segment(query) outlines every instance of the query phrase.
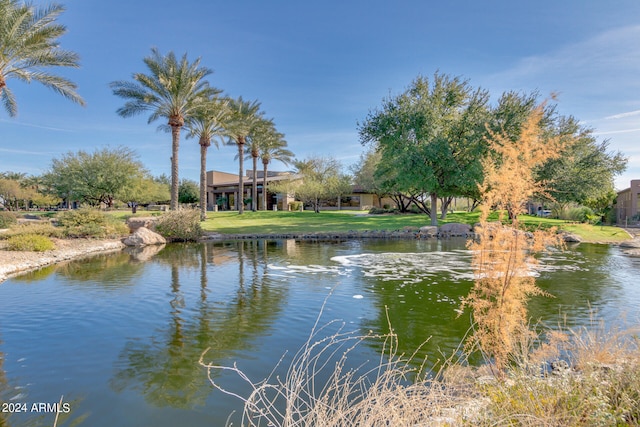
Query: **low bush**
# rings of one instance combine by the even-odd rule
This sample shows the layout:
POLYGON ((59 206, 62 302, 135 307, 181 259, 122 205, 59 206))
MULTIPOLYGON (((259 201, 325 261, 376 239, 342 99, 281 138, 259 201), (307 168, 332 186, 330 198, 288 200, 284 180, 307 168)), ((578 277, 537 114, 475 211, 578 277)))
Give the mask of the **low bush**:
POLYGON ((17 223, 17 219, 15 215, 11 212, 7 211, 0 211, 0 229, 8 228, 12 225, 16 224, 17 223))
POLYGON ((372 207, 369 211, 368 213, 373 215, 377 214, 381 214, 386 213, 386 209, 384 209, 376 207, 372 207))
POLYGON ((573 221, 578 221, 584 223, 589 222, 590 218, 594 216, 593 212, 590 208, 586 207, 578 207, 576 208, 571 208, 568 213, 569 219, 573 221))
POLYGON ((40 252, 54 249, 55 247, 54 243, 47 237, 35 234, 20 234, 10 237, 7 241, 7 249, 14 251, 33 251, 40 252))
POLYGON ((302 209, 303 205, 304 204, 300 201, 291 201, 293 202, 289 202, 289 210, 292 211, 299 211, 302 209))
POLYGON ((63 230, 58 227, 53 226, 49 221, 42 221, 40 222, 33 222, 15 225, 5 232, 0 234, 0 238, 5 238, 7 239, 14 236, 23 235, 27 234, 58 238, 63 236, 63 230))
POLYGON ((566 209, 564 209, 558 213, 559 218, 565 220, 576 222, 585 223, 589 223, 593 224, 597 222, 600 218, 600 216, 594 214, 593 210, 587 207, 581 206, 579 207, 573 207, 566 209))
MULTIPOLYGON (((369 211, 368 213, 374 215, 379 214, 394 213, 398 213, 397 209, 393 208, 386 208, 372 207, 369 211)), ((384 205, 387 206, 389 205, 384 205)))
POLYGON ((197 241, 202 235, 202 229, 200 223, 200 214, 198 210, 192 209, 184 210, 172 211, 161 216, 156 223, 155 227, 155 231, 163 236, 168 241, 179 241, 183 242, 190 241, 197 241))
POLYGON ((83 237, 106 238, 117 238, 128 234, 129 230, 125 223, 113 217, 95 209, 84 209, 72 210, 64 212, 57 217, 59 225, 63 228, 64 235, 68 237, 83 237))

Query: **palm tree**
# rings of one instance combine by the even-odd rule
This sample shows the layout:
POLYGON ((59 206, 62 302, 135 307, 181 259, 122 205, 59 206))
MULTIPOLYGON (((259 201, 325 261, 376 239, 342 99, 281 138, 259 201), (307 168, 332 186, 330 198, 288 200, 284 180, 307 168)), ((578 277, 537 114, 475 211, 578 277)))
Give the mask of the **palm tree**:
POLYGON ((272 133, 270 133, 268 137, 263 140, 260 146, 260 155, 263 165, 263 210, 267 210, 267 178, 268 166, 271 160, 277 160, 287 165, 291 163, 295 154, 286 148, 287 144, 284 138, 284 134, 278 132, 274 129, 272 133))
POLYGON ((201 221, 206 221, 206 159, 208 147, 211 146, 212 138, 214 144, 218 149, 219 145, 215 137, 221 138, 226 135, 226 131, 224 127, 229 115, 228 100, 223 100, 215 96, 197 110, 194 115, 188 118, 186 122, 186 126, 189 132, 187 138, 193 137, 198 139, 200 147, 200 217, 201 221))
POLYGON ((239 184, 238 196, 236 202, 238 208, 239 214, 243 214, 244 208, 243 158, 244 148, 247 138, 262 120, 262 113, 259 111, 260 107, 260 103, 256 101, 244 101, 241 97, 236 100, 232 99, 230 103, 231 112, 230 119, 227 125, 227 133, 230 138, 229 144, 236 144, 238 148, 239 170, 238 178, 239 184))
POLYGON ((200 67, 200 57, 190 64, 185 53, 179 62, 174 53, 170 52, 164 57, 156 48, 152 48, 152 54, 143 59, 151 74, 134 73, 133 78, 136 82, 124 81, 115 81, 110 84, 114 94, 128 100, 123 107, 118 109, 117 113, 123 117, 130 117, 148 111, 152 112, 147 121, 150 123, 161 117, 167 119, 172 136, 171 177, 171 210, 176 210, 178 206, 178 189, 179 185, 178 158, 178 153, 181 129, 189 117, 195 114, 201 104, 208 101, 211 96, 215 95, 218 91, 210 86, 204 78, 213 72, 209 68, 200 67))
MULTIPOLYGON (((245 151, 245 160, 252 159, 253 175, 252 208, 253 212, 257 210, 257 163, 260 153, 260 147, 266 139, 270 138, 271 134, 275 132, 275 126, 272 119, 262 119, 256 126, 251 134, 248 136, 245 151)), ((237 154, 236 159, 239 157, 237 154)))
POLYGON ((64 11, 64 7, 56 4, 40 9, 28 4, 19 4, 17 0, 0 0, 0 97, 9 116, 14 117, 17 113, 17 104, 13 93, 6 84, 11 77, 26 82, 37 81, 76 103, 84 106, 84 101, 76 92, 77 85, 67 79, 50 73, 46 68, 53 67, 79 67, 79 58, 76 53, 60 49, 58 38, 66 33, 66 27, 55 22, 57 17, 64 11))

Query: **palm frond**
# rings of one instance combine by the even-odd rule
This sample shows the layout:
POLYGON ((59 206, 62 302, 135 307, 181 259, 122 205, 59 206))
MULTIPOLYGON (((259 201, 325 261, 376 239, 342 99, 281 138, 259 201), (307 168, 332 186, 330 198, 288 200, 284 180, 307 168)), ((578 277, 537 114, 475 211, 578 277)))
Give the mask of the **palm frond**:
MULTIPOLYGON (((76 53, 59 48, 59 38, 66 33, 67 29, 64 25, 56 23, 56 20, 65 9, 62 5, 54 4, 39 8, 13 0, 2 0, 0 5, 0 76, 3 82, 8 85, 7 80, 14 78, 28 83, 36 81, 53 90, 68 99, 81 105, 85 104, 83 99, 76 91, 77 85, 66 78, 51 73, 48 68, 57 67, 79 68, 79 57, 76 53)), ((11 93, 5 97, 3 94, 3 103, 12 116, 17 111, 15 99, 11 93)), ((0 94, 7 90, 6 86, 0 89, 0 94)))
POLYGON ((2 103, 5 109, 8 113, 10 117, 15 117, 17 114, 17 104, 14 96, 11 90, 5 87, 1 94, 2 103))

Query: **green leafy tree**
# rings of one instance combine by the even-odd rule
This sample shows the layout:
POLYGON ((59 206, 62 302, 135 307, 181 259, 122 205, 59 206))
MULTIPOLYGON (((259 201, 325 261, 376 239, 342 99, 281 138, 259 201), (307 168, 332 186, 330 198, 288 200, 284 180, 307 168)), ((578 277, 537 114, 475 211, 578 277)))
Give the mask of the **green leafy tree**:
POLYGON ((179 201, 186 204, 197 203, 199 200, 199 193, 200 189, 198 184, 194 181, 186 179, 182 179, 180 183, 179 188, 179 201))
POLYGON ((610 203, 614 187, 614 177, 625 170, 627 161, 622 153, 608 151, 608 141, 598 142, 593 134, 593 130, 580 124, 576 118, 557 114, 556 104, 548 103, 540 103, 538 92, 526 93, 512 91, 503 93, 492 113, 490 121, 488 125, 492 132, 502 134, 504 138, 516 143, 522 131, 523 126, 534 112, 540 116, 537 126, 540 128, 539 137, 546 141, 557 139, 562 142, 559 156, 549 159, 535 169, 535 178, 544 190, 544 194, 534 195, 554 204, 559 212, 572 203, 597 206, 610 203))
POLYGON ((489 113, 488 102, 489 96, 487 91, 472 88, 468 82, 458 78, 436 73, 431 81, 419 75, 404 93, 384 100, 381 108, 370 113, 364 123, 359 124, 359 131, 362 143, 374 143, 381 154, 381 176, 398 191, 413 194, 414 200, 425 205, 426 197, 430 197, 431 224, 437 225, 437 197, 464 196, 474 192, 482 177, 481 160, 486 153, 486 144, 484 140, 489 113))
POLYGON ((230 118, 226 125, 227 133, 230 138, 229 144, 236 145, 238 150, 239 170, 238 176, 239 184, 238 196, 236 200, 237 207, 239 214, 243 214, 244 210, 244 205, 243 201, 244 195, 244 184, 243 180, 244 174, 243 155, 244 151, 244 147, 248 137, 263 120, 260 110, 260 103, 256 101, 245 101, 241 98, 231 100, 229 105, 231 110, 230 118))
POLYGON ((315 156, 301 161, 294 161, 294 165, 299 173, 302 175, 302 180, 294 189, 295 197, 304 202, 310 204, 314 207, 314 211, 318 213, 323 201, 330 199, 336 199, 343 195, 351 192, 351 180, 349 176, 342 173, 342 166, 339 161, 332 157, 315 156))
POLYGON ((140 174, 139 176, 135 177, 129 185, 119 192, 119 199, 130 204, 132 208, 139 204, 161 203, 170 200, 170 183, 166 182, 161 182, 145 174, 144 175, 140 174))
POLYGON ((515 143, 519 140, 523 126, 527 125, 530 116, 537 110, 542 109, 540 118, 537 125, 542 129, 547 129, 547 131, 539 133, 541 138, 546 138, 550 137, 549 130, 553 128, 553 125, 557 117, 556 106, 549 102, 542 103, 538 92, 534 91, 529 93, 513 91, 507 91, 502 94, 494 108, 491 111, 491 115, 487 125, 492 133, 500 133, 505 138, 510 140, 515 143))
POLYGON ((219 146, 217 138, 221 138, 226 134, 225 126, 229 119, 230 111, 228 104, 228 100, 221 99, 216 96, 213 96, 196 110, 195 114, 187 119, 186 125, 188 130, 187 138, 197 138, 200 146, 200 190, 199 194, 200 208, 200 217, 201 221, 205 221, 207 204, 206 195, 206 170, 207 152, 213 141, 217 149, 219 146))
POLYGON ((56 22, 57 17, 64 11, 64 6, 53 4, 42 8, 38 8, 30 4, 23 4, 15 0, 0 0, 0 98, 10 117, 17 115, 17 102, 7 83, 12 78, 28 83, 35 80, 74 102, 84 106, 84 101, 76 92, 76 84, 67 79, 51 73, 49 69, 56 67, 66 67, 79 68, 78 57, 76 53, 60 49, 58 39, 66 33, 66 27, 56 22))
POLYGON ((24 197, 24 190, 18 181, 12 179, 0 178, 0 198, 4 203, 5 208, 9 210, 18 210, 18 201, 24 197))
POLYGON ((4 172, 0 173, 0 178, 8 179, 11 180, 16 181, 21 184, 26 181, 28 177, 26 173, 19 172, 7 171, 8 172, 4 172))
POLYGON ((168 119, 167 125, 171 129, 172 139, 171 174, 171 202, 170 209, 175 210, 178 206, 178 194, 179 180, 178 155, 181 130, 188 118, 196 113, 201 104, 208 101, 218 91, 210 86, 204 78, 213 72, 209 69, 200 66, 200 57, 190 64, 185 53, 179 61, 172 51, 164 57, 156 48, 152 48, 152 54, 143 60, 150 74, 137 73, 133 74, 133 82, 127 81, 117 81, 110 83, 114 94, 127 100, 124 106, 118 109, 117 113, 123 117, 129 117, 150 111, 149 123, 161 118, 168 119))
POLYGON ((361 154, 359 162, 351 167, 351 172, 353 173, 355 186, 362 190, 376 195, 378 199, 380 208, 382 208, 382 198, 388 194, 383 181, 377 172, 378 171, 381 159, 381 154, 375 147, 361 154))
POLYGON ((627 159, 622 153, 607 150, 610 143, 606 140, 599 143, 593 134, 593 130, 582 126, 574 117, 561 117, 553 130, 558 136, 565 137, 568 142, 564 148, 560 157, 549 160, 536 171, 537 179, 548 183, 549 188, 547 199, 557 205, 559 211, 571 203, 575 203, 595 208, 602 212, 602 204, 609 204, 614 200, 611 196, 614 191, 614 178, 626 169, 627 159))
POLYGON ((130 186, 134 185, 137 179, 146 173, 143 166, 137 159, 137 154, 131 149, 124 147, 114 149, 106 148, 96 150, 91 153, 81 150, 75 153, 70 152, 57 159, 52 160, 50 171, 45 174, 44 180, 57 196, 63 199, 83 201, 93 206, 103 203, 108 207, 112 207, 114 199, 120 199, 130 186))

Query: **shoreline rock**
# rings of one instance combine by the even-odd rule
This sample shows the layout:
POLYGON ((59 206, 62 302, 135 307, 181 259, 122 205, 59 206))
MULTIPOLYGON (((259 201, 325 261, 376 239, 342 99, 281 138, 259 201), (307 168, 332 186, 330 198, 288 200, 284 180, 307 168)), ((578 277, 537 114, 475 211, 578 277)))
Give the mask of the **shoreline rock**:
POLYGON ((122 241, 126 246, 141 247, 149 245, 163 245, 167 243, 166 239, 159 234, 143 226, 140 226, 131 234, 127 237, 122 240, 122 241))

